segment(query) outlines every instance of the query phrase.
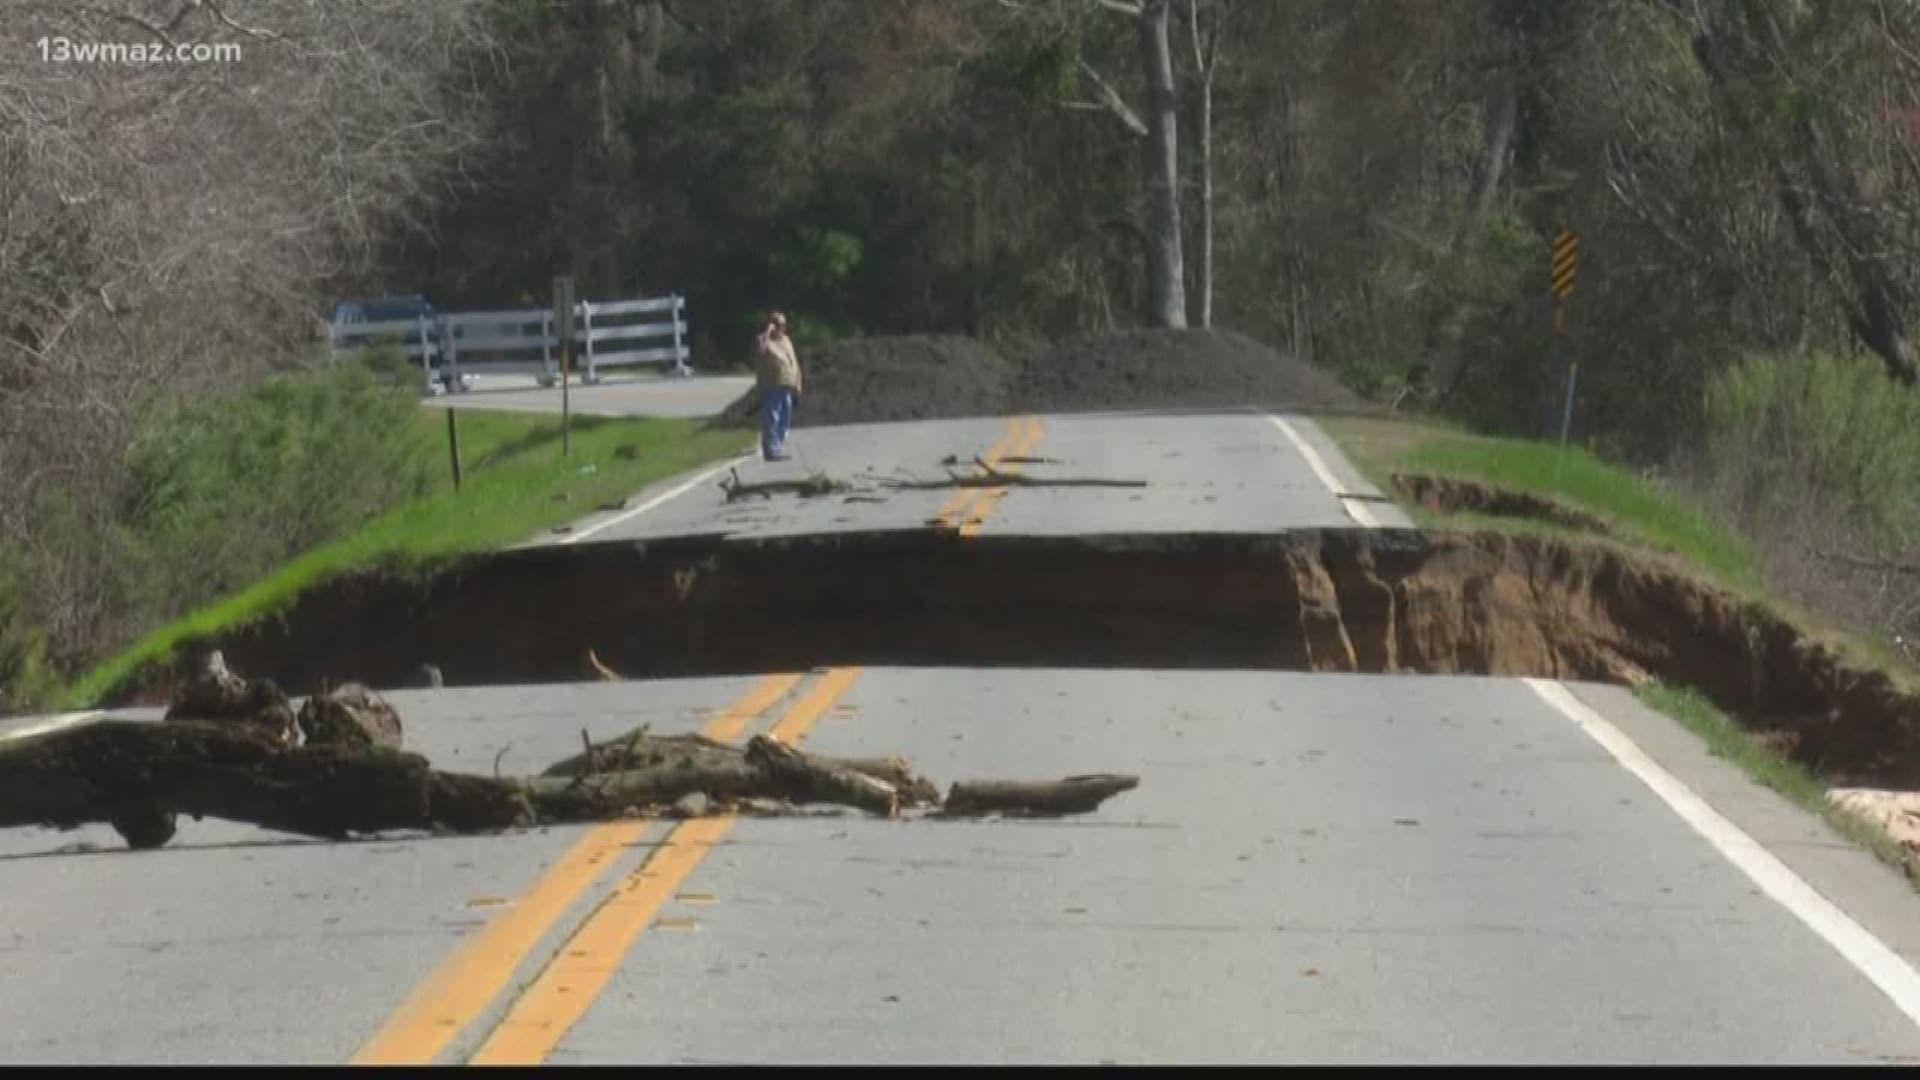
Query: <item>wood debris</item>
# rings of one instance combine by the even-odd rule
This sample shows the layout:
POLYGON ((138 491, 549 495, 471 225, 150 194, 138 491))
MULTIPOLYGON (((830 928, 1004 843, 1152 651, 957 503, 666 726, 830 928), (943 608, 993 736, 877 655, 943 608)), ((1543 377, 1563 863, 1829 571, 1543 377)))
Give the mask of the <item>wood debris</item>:
POLYGON ((740 746, 692 734, 654 734, 645 726, 596 744, 582 733, 583 751, 528 777, 477 776, 435 770, 424 756, 401 750, 401 720, 391 706, 365 687, 351 683, 308 699, 297 714, 270 683, 248 682, 226 671, 216 656, 199 678, 183 687, 163 723, 106 720, 0 743, 0 826, 110 824, 134 849, 161 847, 174 836, 177 814, 220 818, 294 834, 332 839, 414 829, 441 835, 495 832, 530 825, 669 816, 814 814, 821 807, 847 807, 879 817, 1083 814, 1138 784, 1138 777, 1094 773, 1050 781, 976 781, 954 784, 945 798, 902 757, 842 758, 807 753, 764 734, 740 746))

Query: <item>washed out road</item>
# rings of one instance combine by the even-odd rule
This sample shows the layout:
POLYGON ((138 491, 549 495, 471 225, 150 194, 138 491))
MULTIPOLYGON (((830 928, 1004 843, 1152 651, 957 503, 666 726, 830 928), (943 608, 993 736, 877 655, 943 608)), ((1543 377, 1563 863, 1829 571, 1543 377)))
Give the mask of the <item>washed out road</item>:
MULTIPOLYGON (((935 781, 1121 770, 1143 781, 1093 814, 1060 820, 886 822, 849 816, 608 824, 505 836, 314 843, 220 822, 187 822, 164 850, 129 854, 107 828, 0 830, 0 1057, 9 1063, 1340 1062, 1920 1062, 1914 897, 1887 872, 1615 688, 1509 679, 1285 673, 838 667, 736 678, 393 692, 411 746, 453 770, 528 772, 640 723, 736 740, 766 730, 828 754, 903 754, 935 781)), ((1277 530, 1407 525, 1304 418, 1228 413, 1019 417, 798 430, 791 464, 738 463, 741 477, 939 474, 948 455, 1030 473, 1147 479, 1147 488, 886 493, 885 500, 725 500, 716 473, 669 483, 552 541, 625 542, 686 533, 768 536, 847 529, 951 528, 968 535, 1277 530)))

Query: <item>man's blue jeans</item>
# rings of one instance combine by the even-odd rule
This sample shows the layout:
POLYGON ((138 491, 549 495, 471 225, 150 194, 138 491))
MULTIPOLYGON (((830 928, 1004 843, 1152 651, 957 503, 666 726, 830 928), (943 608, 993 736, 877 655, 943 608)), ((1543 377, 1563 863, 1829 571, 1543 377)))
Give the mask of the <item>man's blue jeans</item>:
POLYGON ((795 394, 793 388, 784 386, 764 388, 762 394, 762 452, 767 458, 777 457, 783 452, 791 420, 795 394))

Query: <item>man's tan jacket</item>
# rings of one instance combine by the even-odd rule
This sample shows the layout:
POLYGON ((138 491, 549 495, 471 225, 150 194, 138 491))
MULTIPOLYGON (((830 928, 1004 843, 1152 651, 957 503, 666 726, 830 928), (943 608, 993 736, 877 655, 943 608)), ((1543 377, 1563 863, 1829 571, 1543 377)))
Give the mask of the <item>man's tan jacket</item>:
POLYGON ((801 369, 791 337, 785 334, 777 338, 770 335, 760 337, 759 346, 759 385, 762 389, 779 386, 791 387, 797 393, 801 392, 803 382, 801 369))

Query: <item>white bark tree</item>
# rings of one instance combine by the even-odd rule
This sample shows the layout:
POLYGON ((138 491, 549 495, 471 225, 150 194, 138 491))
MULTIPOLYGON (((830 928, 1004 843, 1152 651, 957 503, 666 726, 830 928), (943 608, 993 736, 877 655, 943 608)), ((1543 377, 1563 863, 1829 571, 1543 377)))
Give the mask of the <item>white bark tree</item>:
POLYGON ((1231 0, 1213 0, 1204 6, 1200 0, 1189 0, 1188 18, 1198 92, 1198 142, 1200 181, 1200 259, 1197 282, 1199 293, 1198 326, 1205 328, 1212 326, 1214 257, 1213 94, 1224 24, 1232 9, 1231 0), (1213 20, 1203 31, 1202 11, 1211 9, 1213 20))
POLYGON ((1146 115, 1144 119, 1128 104, 1124 96, 1085 59, 1079 59, 1079 70, 1096 91, 1096 102, 1068 102, 1069 107, 1107 111, 1143 142, 1141 163, 1143 184, 1147 197, 1147 227, 1144 238, 1149 287, 1147 318, 1157 328, 1184 328, 1188 326, 1180 210, 1178 100, 1173 72, 1170 27, 1171 0, 1093 0, 1100 8, 1129 18, 1134 24, 1140 62, 1147 89, 1146 115))

